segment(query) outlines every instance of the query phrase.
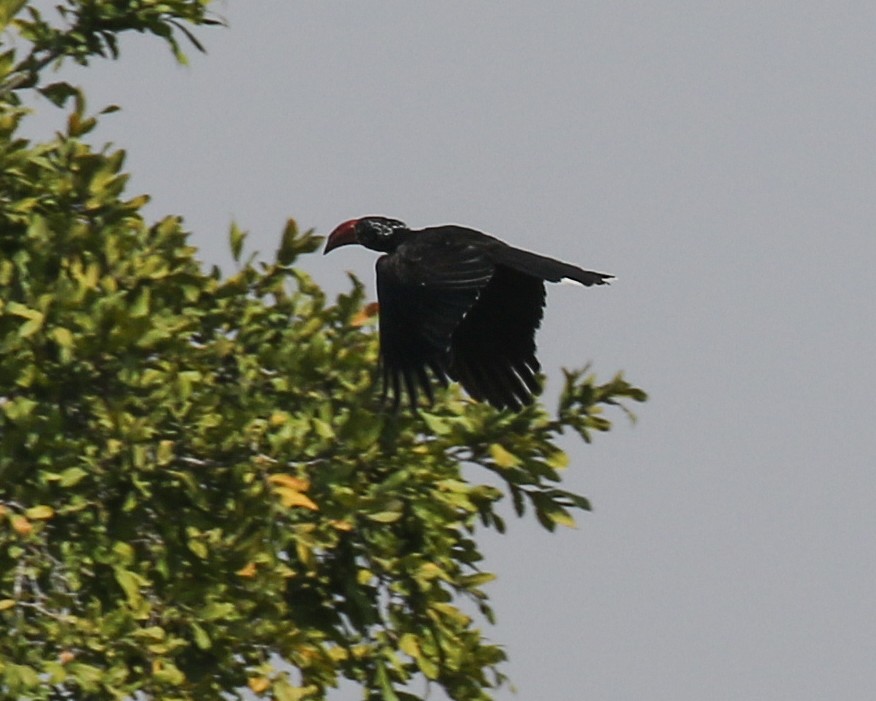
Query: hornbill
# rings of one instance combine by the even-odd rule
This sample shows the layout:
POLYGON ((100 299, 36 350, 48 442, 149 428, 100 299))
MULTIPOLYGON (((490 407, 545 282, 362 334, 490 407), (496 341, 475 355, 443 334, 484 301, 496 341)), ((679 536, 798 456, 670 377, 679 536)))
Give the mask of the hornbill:
POLYGON ((503 408, 519 409, 541 390, 537 376, 541 366, 536 358, 535 333, 541 322, 545 300, 544 281, 557 282, 567 278, 587 286, 607 284, 613 275, 584 270, 576 266, 513 247, 489 235, 455 224, 413 230, 400 220, 379 216, 369 216, 340 223, 328 237, 324 254, 342 246, 357 243, 384 254, 376 262, 380 346, 384 400, 391 392, 396 410, 404 388, 414 409, 421 391, 431 403, 433 395, 427 368, 445 387, 449 378, 458 381, 472 398, 503 408))

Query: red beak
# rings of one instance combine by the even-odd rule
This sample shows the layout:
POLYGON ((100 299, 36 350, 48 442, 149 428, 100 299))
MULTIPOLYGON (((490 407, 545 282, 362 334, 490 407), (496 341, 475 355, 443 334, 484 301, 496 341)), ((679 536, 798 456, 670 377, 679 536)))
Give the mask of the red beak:
POLYGON ((358 243, 355 232, 355 227, 359 220, 353 219, 344 222, 335 228, 329 236, 328 236, 324 250, 324 255, 335 249, 342 246, 358 243))

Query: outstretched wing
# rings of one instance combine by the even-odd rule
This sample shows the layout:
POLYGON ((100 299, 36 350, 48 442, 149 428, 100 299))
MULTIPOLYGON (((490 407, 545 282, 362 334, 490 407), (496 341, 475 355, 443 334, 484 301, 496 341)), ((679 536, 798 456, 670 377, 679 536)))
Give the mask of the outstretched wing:
POLYGON ((541 391, 536 375, 541 367, 536 357, 535 333, 542 319, 545 299, 544 280, 499 265, 491 279, 453 333, 448 375, 461 383, 474 399, 487 401, 496 407, 518 409, 532 401, 532 395, 541 391))
POLYGON ((495 270, 493 264, 474 247, 424 239, 408 241, 391 254, 382 256, 377 263, 377 288, 380 311, 379 326, 384 398, 391 392, 394 407, 398 406, 403 387, 415 408, 420 390, 432 401, 432 390, 427 368, 445 385, 448 373, 448 353, 454 331, 475 303, 481 291, 489 282, 495 270))

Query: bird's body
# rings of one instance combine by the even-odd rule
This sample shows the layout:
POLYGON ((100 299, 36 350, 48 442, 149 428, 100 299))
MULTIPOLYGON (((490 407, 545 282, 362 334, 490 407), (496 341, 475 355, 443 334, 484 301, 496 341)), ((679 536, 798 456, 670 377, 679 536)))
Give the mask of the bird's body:
POLYGON ((380 343, 385 395, 391 391, 396 405, 404 390, 415 407, 420 393, 432 400, 430 373, 445 385, 448 378, 458 381, 475 400, 486 401, 499 408, 521 409, 540 389, 537 376, 540 366, 535 354, 535 333, 541 322, 545 298, 544 280, 555 282, 568 278, 587 286, 605 284, 614 276, 585 270, 557 260, 512 247, 491 236, 462 226, 450 225, 411 230, 400 221, 381 217, 367 217, 342 223, 330 234, 324 252, 354 242, 384 253, 377 261, 377 288, 380 313, 380 343))

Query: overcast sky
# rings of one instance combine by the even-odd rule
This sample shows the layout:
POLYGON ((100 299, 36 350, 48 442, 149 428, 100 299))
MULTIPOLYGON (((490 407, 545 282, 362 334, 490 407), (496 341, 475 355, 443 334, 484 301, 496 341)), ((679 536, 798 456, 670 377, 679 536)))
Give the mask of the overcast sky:
MULTIPOLYGON (((579 519, 579 528, 548 536, 530 521, 513 523, 506 537, 484 536, 499 624, 488 635, 508 646, 508 672, 520 693, 503 690, 498 698, 549 701, 754 701, 876 698, 876 427, 874 423, 876 320, 876 3, 851 1, 471 2, 232 0, 215 5, 231 27, 198 31, 209 52, 180 69, 157 43, 131 37, 118 64, 102 63, 80 75, 94 108, 118 102, 125 110, 106 117, 97 136, 128 149, 132 192, 152 193, 151 214, 182 213, 206 261, 227 263, 227 229, 232 218, 251 233, 251 245, 270 254, 287 216, 325 233, 345 218, 372 213, 392 215, 417 226, 459 221, 516 244, 619 276, 610 288, 551 287, 539 347, 554 402, 562 368, 592 363, 604 380, 620 369, 652 395, 632 428, 624 420, 590 447, 569 440, 568 486, 591 497, 596 511, 579 519)), ((341 290, 347 268, 373 284, 373 253, 350 248, 302 262, 328 289, 341 290)), ((346 687, 332 701, 356 698, 346 687)))

